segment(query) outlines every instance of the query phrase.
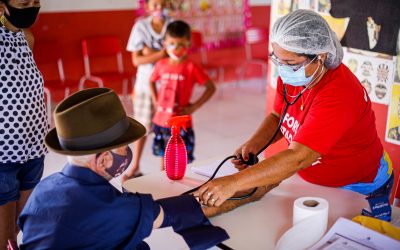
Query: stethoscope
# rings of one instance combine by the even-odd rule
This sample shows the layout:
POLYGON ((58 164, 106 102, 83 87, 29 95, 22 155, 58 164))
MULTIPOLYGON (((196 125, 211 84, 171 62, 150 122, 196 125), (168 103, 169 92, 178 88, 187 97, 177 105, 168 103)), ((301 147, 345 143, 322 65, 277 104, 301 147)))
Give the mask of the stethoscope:
MULTIPOLYGON (((287 94, 286 83, 283 84, 283 96, 285 104, 280 120, 276 129, 273 135, 269 141, 255 154, 249 153, 248 158, 249 158, 246 162, 243 158, 241 154, 239 158, 245 165, 251 166, 256 164, 260 161, 257 156, 263 152, 266 148, 270 146, 278 134, 283 123, 286 114, 289 107, 295 104, 309 87, 313 85, 314 81, 320 77, 323 72, 323 66, 321 72, 321 73, 308 84, 302 91, 292 98, 294 98, 291 102, 287 98, 287 94)), ((182 193, 182 195, 188 194, 192 193, 197 190, 204 185, 214 179, 216 175, 225 162, 230 159, 238 159, 237 155, 232 155, 225 158, 218 166, 215 170, 211 177, 204 183, 199 186, 182 193)), ((257 187, 251 191, 247 194, 241 196, 233 197, 228 198, 228 200, 240 200, 245 199, 250 197, 257 191, 257 187)))
MULTIPOLYGON (((281 116, 277 127, 273 135, 269 141, 255 154, 249 153, 249 158, 246 162, 240 154, 239 159, 246 165, 251 166, 257 164, 259 160, 257 156, 263 152, 266 148, 270 146, 278 134, 283 123, 286 114, 289 107, 290 106, 294 105, 308 88, 311 84, 306 87, 298 94, 294 98, 291 102, 287 99, 287 93, 286 84, 283 84, 284 88, 283 89, 283 97, 285 102, 285 106, 281 116)), ((225 162, 230 159, 237 159, 238 157, 236 155, 232 155, 225 158, 217 167, 212 175, 206 182, 199 186, 185 192, 181 195, 192 193, 197 190, 202 186, 214 179, 216 175, 225 162)), ((255 187, 252 191, 247 194, 240 196, 228 198, 228 200, 240 200, 245 199, 253 195, 257 190, 255 187)))

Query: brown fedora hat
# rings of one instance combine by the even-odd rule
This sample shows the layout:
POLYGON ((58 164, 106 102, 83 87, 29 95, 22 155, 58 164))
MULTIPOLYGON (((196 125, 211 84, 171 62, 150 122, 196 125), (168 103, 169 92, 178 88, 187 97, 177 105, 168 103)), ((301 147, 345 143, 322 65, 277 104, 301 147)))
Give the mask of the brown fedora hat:
POLYGON ((49 149, 61 154, 68 155, 84 155, 93 154, 106 151, 126 145, 142 137, 146 133, 146 129, 142 124, 127 116, 117 94, 113 90, 106 88, 92 88, 77 92, 64 100, 56 107, 54 114, 55 128, 50 131, 45 138, 45 143, 49 149))

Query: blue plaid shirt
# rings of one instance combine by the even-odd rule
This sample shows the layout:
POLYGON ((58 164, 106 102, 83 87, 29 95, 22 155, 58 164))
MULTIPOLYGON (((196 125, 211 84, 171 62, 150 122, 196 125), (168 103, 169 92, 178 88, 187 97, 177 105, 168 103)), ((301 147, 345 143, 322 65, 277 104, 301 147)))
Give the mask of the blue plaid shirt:
POLYGON ((159 205, 153 200, 151 195, 145 194, 123 194, 118 191, 103 178, 89 169, 70 165, 66 165, 62 172, 56 173, 46 178, 37 185, 28 201, 19 218, 18 224, 23 232, 23 243, 20 249, 134 249, 143 245, 142 240, 150 235, 154 220, 158 216, 160 209, 159 205))

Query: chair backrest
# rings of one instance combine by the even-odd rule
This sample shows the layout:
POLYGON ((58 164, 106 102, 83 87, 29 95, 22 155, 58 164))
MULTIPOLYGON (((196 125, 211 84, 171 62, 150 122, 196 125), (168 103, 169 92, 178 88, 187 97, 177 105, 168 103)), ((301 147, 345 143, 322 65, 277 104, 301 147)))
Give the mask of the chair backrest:
POLYGON ((256 27, 249 27, 245 32, 246 43, 251 44, 255 44, 264 43, 268 42, 269 38, 269 33, 267 29, 266 28, 256 27))
POLYGON ((82 51, 84 59, 85 75, 89 77, 91 74, 90 62, 90 58, 101 57, 108 57, 115 56, 117 61, 118 72, 122 73, 124 70, 122 55, 122 52, 120 44, 119 38, 114 36, 103 36, 101 37, 96 37, 86 38, 82 40, 82 51))
POLYGON ((17 244, 18 243, 13 240, 8 240, 7 245, 7 250, 19 250, 19 248, 17 244))
POLYGON ((204 49, 203 42, 203 36, 201 32, 197 31, 192 31, 191 34, 191 51, 200 51, 202 64, 206 64, 208 60, 207 57, 206 50, 204 49))
POLYGON ((58 80, 65 83, 65 74, 63 62, 61 53, 61 49, 56 41, 36 41, 33 50, 35 61, 39 68, 46 82, 47 81, 58 80))
POLYGON ((251 27, 245 30, 245 39, 246 43, 245 47, 246 57, 247 60, 251 60, 252 56, 251 49, 251 45, 262 44, 266 44, 264 45, 268 46, 269 38, 269 33, 267 29, 266 28, 258 27, 251 27))
POLYGON ((197 31, 192 31, 191 36, 191 42, 192 48, 196 50, 197 49, 198 49, 202 48, 203 44, 203 37, 201 33, 197 31))

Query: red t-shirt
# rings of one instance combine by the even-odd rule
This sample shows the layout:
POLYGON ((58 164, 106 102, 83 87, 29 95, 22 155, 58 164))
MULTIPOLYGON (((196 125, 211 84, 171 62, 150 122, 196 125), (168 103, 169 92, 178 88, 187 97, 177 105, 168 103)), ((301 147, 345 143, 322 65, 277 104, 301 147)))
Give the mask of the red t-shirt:
POLYGON ((171 64, 168 57, 157 62, 150 80, 152 82, 160 81, 160 84, 157 98, 158 103, 153 121, 157 125, 165 127, 165 123, 170 117, 175 116, 178 109, 188 105, 192 94, 195 83, 202 85, 211 79, 209 77, 196 63, 188 59, 178 64, 171 64))
MULTIPOLYGON (((306 90, 301 98, 293 105, 289 107, 280 131, 289 142, 295 141, 308 147, 322 155, 312 166, 299 171, 299 175, 309 182, 326 186, 338 187, 358 182, 372 182, 376 175, 380 159, 383 154, 383 148, 376 131, 375 116, 371 106, 371 102, 365 90, 357 79, 345 65, 341 64, 338 68, 328 71, 318 84, 310 90, 306 90), (305 107, 301 112, 302 102, 305 107)), ((278 114, 282 113, 285 106, 283 95, 283 81, 278 77, 277 93, 275 98, 274 109, 278 114)), ((287 95, 289 101, 295 100, 292 96, 297 95, 304 88, 287 85, 287 95)))

